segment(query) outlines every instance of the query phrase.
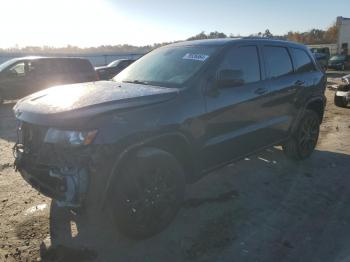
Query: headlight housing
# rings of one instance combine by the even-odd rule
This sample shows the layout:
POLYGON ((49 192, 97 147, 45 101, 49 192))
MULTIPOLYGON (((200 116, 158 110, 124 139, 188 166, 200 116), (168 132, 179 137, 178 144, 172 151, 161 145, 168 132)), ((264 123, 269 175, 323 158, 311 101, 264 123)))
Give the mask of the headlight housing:
POLYGON ((44 140, 45 143, 59 144, 64 145, 73 145, 71 146, 87 145, 91 144, 95 138, 97 134, 97 130, 85 131, 80 131, 62 130, 53 128, 49 128, 46 133, 44 140))

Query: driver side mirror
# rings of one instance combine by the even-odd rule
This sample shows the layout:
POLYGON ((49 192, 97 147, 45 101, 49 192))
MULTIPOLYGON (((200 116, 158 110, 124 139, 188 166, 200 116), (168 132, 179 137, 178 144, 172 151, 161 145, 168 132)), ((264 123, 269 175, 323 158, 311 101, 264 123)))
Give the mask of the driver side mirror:
POLYGON ((218 87, 220 88, 224 88, 240 86, 244 85, 243 71, 241 70, 237 70, 225 69, 218 72, 217 77, 218 87))

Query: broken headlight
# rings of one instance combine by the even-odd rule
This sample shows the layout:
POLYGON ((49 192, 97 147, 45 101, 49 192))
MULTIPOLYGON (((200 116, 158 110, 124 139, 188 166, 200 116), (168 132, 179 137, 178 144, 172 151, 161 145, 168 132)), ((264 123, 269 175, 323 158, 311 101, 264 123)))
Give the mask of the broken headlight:
POLYGON ((88 145, 92 143, 97 134, 97 130, 87 131, 79 131, 61 130, 53 128, 49 128, 46 133, 44 140, 45 143, 49 143, 67 145, 73 145, 77 146, 82 145, 88 145))

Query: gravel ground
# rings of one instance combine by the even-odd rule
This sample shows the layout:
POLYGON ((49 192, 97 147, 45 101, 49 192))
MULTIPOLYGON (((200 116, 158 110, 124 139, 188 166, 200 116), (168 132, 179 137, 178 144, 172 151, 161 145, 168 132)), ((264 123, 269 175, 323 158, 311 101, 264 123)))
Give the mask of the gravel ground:
MULTIPOLYGON (((159 235, 145 241, 134 241, 126 239, 111 229, 107 234, 97 230, 87 230, 80 226, 73 214, 69 221, 60 220, 58 209, 51 205, 51 200, 34 191, 13 169, 12 147, 15 140, 15 122, 12 116, 11 108, 14 104, 6 104, 0 108, 0 261, 171 261, 340 261, 350 261, 350 198, 348 194, 350 182, 350 108, 336 108, 333 103, 334 91, 327 90, 328 103, 317 149, 310 159, 296 163, 286 159, 279 148, 273 148, 230 165, 210 174, 200 181, 188 187, 187 199, 182 210, 170 227, 159 235), (49 228, 50 222, 69 226, 67 237, 59 239, 49 228)), ((329 78, 331 82, 338 81, 334 78, 329 78)), ((338 77, 335 73, 330 77, 338 77)))

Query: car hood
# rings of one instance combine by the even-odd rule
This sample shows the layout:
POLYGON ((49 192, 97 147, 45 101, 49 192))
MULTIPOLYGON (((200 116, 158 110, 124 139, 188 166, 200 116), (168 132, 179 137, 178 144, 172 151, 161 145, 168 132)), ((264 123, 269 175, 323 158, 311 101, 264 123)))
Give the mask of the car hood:
POLYGON ((173 98, 178 94, 178 89, 146 85, 127 83, 120 83, 112 81, 99 81, 95 82, 57 86, 35 93, 22 99, 15 105, 14 110, 16 117, 23 121, 39 124, 48 125, 56 125, 58 122, 90 117, 94 115, 116 110, 147 105, 150 104, 163 102, 173 98))

